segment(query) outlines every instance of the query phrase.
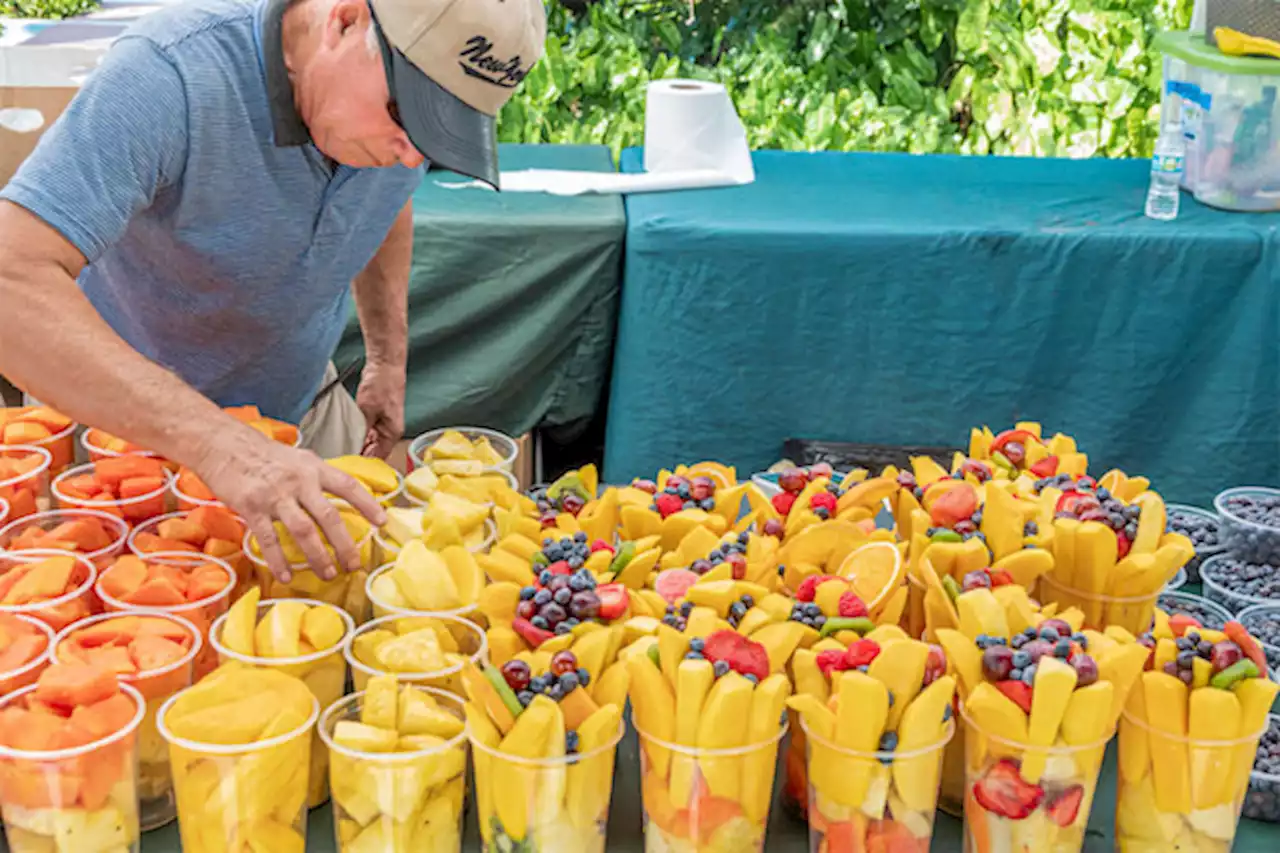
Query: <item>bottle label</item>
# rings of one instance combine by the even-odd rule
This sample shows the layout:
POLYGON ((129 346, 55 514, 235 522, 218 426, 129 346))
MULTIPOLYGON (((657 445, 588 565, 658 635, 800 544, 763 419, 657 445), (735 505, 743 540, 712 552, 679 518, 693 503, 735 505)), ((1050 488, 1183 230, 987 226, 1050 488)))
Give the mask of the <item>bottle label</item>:
POLYGON ((1152 171, 1167 174, 1177 174, 1182 172, 1184 167, 1184 157, 1180 155, 1165 155, 1157 154, 1152 157, 1151 166, 1152 171))

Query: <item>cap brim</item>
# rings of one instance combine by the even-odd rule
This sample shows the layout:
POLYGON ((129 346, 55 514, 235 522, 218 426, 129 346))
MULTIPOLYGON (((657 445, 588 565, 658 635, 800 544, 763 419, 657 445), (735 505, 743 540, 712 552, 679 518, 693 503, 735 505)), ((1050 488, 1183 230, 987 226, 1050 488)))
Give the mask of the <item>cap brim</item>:
POLYGON ((498 189, 499 174, 495 118, 470 106, 433 81, 392 46, 387 46, 389 55, 389 89, 398 111, 401 124, 416 148, 430 163, 431 167, 449 170, 477 179, 498 189))

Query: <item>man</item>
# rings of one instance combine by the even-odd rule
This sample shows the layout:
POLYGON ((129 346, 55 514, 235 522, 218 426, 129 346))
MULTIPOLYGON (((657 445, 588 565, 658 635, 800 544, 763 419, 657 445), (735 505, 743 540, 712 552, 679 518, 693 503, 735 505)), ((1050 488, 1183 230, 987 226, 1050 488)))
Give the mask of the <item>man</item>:
MULTIPOLYGON (((245 518, 277 577, 289 578, 273 522, 283 522, 321 578, 335 575, 321 532, 347 570, 358 567, 358 551, 325 493, 345 499, 378 525, 383 511, 355 482, 310 453, 271 442, 221 412, 217 405, 255 403, 270 415, 298 423, 333 370, 328 364, 346 318, 348 286, 353 291, 368 355, 356 400, 369 425, 350 449, 385 456, 402 432, 407 344, 406 295, 411 252, 411 197, 426 163, 497 184, 495 115, 542 53, 546 20, 541 0, 193 0, 152 14, 116 43, 66 111, 0 196, 0 371, 29 394, 79 420, 139 443, 194 469, 218 495, 245 518)), ((308 424, 321 436, 341 428, 341 406, 324 399, 337 415, 308 424)))

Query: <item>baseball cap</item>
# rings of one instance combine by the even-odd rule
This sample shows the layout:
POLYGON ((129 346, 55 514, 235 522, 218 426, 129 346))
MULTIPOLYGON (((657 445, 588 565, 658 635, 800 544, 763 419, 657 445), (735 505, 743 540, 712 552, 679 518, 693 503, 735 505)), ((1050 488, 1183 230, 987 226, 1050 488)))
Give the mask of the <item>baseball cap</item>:
POLYGON ((401 124, 414 145, 435 167, 452 170, 498 187, 496 115, 543 53, 546 34, 546 15, 542 0, 370 0, 386 66, 388 82, 401 124))

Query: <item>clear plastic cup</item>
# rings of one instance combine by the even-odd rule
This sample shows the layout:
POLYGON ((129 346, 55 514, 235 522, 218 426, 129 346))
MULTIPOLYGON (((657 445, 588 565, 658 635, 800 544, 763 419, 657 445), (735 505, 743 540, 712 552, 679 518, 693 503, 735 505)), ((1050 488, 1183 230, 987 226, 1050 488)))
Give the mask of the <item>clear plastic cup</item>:
MULTIPOLYGON (((379 567, 385 564, 394 562, 403 547, 387 537, 383 536, 380 530, 374 529, 373 538, 375 546, 374 555, 379 567)), ((487 553, 496 541, 497 537, 497 525, 492 519, 485 519, 483 526, 485 534, 482 540, 468 547, 469 551, 475 554, 487 553)))
POLYGON ((96 520, 115 537, 110 545, 95 551, 84 553, 76 551, 93 563, 100 570, 105 569, 123 552, 130 532, 127 524, 117 516, 96 510, 78 509, 62 509, 42 512, 16 520, 0 528, 0 552, 8 549, 11 543, 30 527, 35 526, 46 531, 52 530, 64 523, 84 519, 96 520))
POLYGON ((159 460, 172 470, 176 468, 174 464, 156 452, 145 450, 139 450, 127 452, 121 452, 109 449, 104 444, 105 434, 95 428, 88 428, 80 435, 80 443, 84 450, 89 461, 94 462, 109 458, 118 458, 124 456, 140 456, 159 460))
MULTIPOLYGON (((344 645, 355 630, 355 624, 347 613, 337 606, 325 602, 303 599, 294 599, 311 607, 328 607, 343 620, 345 630, 341 641, 330 648, 294 657, 264 657, 244 655, 227 648, 220 637, 227 618, 225 613, 215 621, 210 632, 210 641, 217 654, 219 663, 234 661, 258 668, 278 670, 303 681, 323 708, 338 701, 346 691, 347 667, 343 652, 344 645)), ((313 808, 323 804, 329 797, 328 780, 328 754, 318 734, 313 737, 308 805, 313 808)), ((267 600, 259 603, 256 624, 279 601, 267 600)))
POLYGON ((1250 608, 1270 604, 1280 604, 1280 600, 1260 597, 1237 592, 1227 587, 1224 577, 1229 572, 1224 566, 1225 561, 1232 558, 1227 555, 1220 555, 1204 561, 1201 566, 1201 577, 1202 589, 1206 598, 1225 609, 1234 613, 1238 613, 1250 608))
POLYGON ((658 738, 637 727, 640 745, 640 765, 646 850, 678 850, 690 848, 763 853, 765 841, 778 748, 790 725, 784 720, 775 734, 766 740, 733 748, 705 749, 680 745, 658 738), (689 802, 677 802, 670 789, 672 767, 684 762, 692 779, 701 778, 704 783, 691 785, 689 802))
POLYGON ((1231 613, 1204 597, 1181 591, 1163 591, 1158 598, 1157 605, 1170 616, 1177 614, 1185 614, 1198 620, 1202 627, 1221 631, 1227 622, 1234 618, 1231 613))
POLYGON ((281 582, 272 574, 265 558, 254 553, 252 546, 253 536, 251 531, 246 532, 243 544, 244 553, 252 565, 264 598, 299 598, 316 599, 341 607, 359 624, 368 618, 369 603, 365 595, 365 585, 369 572, 374 566, 374 528, 370 529, 356 544, 361 556, 361 570, 349 572, 338 569, 335 579, 324 581, 312 571, 308 562, 290 564, 291 580, 287 583, 281 582))
POLYGON ((100 611, 102 607, 94 589, 99 574, 92 562, 80 555, 70 555, 66 552, 43 549, 31 549, 22 551, 0 552, 0 577, 18 565, 40 562, 49 558, 71 556, 76 562, 71 581, 75 586, 62 595, 54 598, 22 604, 0 605, 0 612, 30 616, 44 623, 56 632, 70 624, 100 611))
POLYGON ((1232 506, 1233 499, 1274 500, 1280 499, 1280 489, 1251 486, 1245 486, 1225 490, 1215 497, 1214 507, 1220 519, 1219 540, 1228 553, 1233 557, 1244 562, 1272 566, 1280 565, 1280 526, 1265 525, 1245 518, 1232 506))
MULTIPOLYGON (((360 751, 337 744, 333 738, 334 728, 342 721, 359 722, 365 693, 356 693, 331 704, 321 716, 318 733, 328 751, 337 853, 367 850, 391 853, 460 851, 466 788, 468 745, 465 730, 431 748, 393 753, 360 751)), ((457 697, 435 688, 413 687, 434 699, 439 708, 464 721, 463 702, 457 697)))
MULTIPOLYGON (((122 683, 120 689, 135 705, 136 711, 131 721, 115 733, 83 746, 52 751, 27 751, 0 746, 0 775, 6 782, 0 790, 0 805, 9 849, 17 853, 64 850, 79 853, 139 853, 140 831, 137 801, 138 733, 145 711, 145 701, 135 689, 122 683)), ((24 707, 34 685, 0 698, 0 709, 24 707)))
POLYGON ((48 450, 51 455, 51 471, 56 474, 73 464, 75 460, 75 434, 80 424, 72 423, 62 429, 45 438, 23 442, 24 445, 42 448, 48 450))
POLYGON ((210 500, 202 497, 193 495, 183 488, 186 476, 195 477, 200 487, 207 489, 202 482, 197 479, 195 474, 187 469, 180 469, 175 475, 172 485, 172 490, 175 496, 178 508, 182 510, 191 510, 203 507, 225 507, 224 503, 215 499, 210 500))
POLYGON ((907 751, 889 752, 883 751, 863 752, 842 747, 807 728, 802 717, 800 724, 806 734, 809 787, 808 810, 810 850, 829 848, 846 850, 899 849, 927 850, 932 837, 944 749, 956 731, 954 718, 947 721, 942 738, 933 744, 907 751))
MULTIPOLYGON (((216 650, 210 642, 210 630, 215 620, 229 609, 231 593, 237 584, 236 572, 226 561, 205 555, 182 552, 160 552, 143 557, 145 563, 157 563, 190 568, 211 563, 224 569, 230 575, 227 584, 219 591, 197 601, 185 604, 160 607, 150 607, 135 605, 119 600, 104 592, 100 577, 95 588, 98 596, 108 612, 131 611, 142 613, 162 613, 180 616, 195 625, 201 633, 204 643, 194 662, 194 676, 197 681, 214 670, 218 663, 216 650)), ((103 571, 103 578, 112 570, 103 571)))
POLYGON ((462 426, 435 429, 421 435, 413 440, 408 449, 408 470, 413 471, 425 464, 425 455, 427 448, 449 431, 459 432, 469 440, 473 442, 481 438, 487 438, 495 451, 503 457, 500 463, 488 470, 504 470, 512 473, 519 451, 519 446, 515 439, 499 431, 481 427, 462 426))
MULTIPOLYGON (((1225 552, 1225 547, 1220 544, 1214 547, 1202 548, 1197 548, 1195 555, 1188 562, 1184 568, 1187 583, 1200 583, 1200 568, 1204 560, 1225 552)), ((1171 520, 1176 515, 1197 517, 1211 523, 1220 528, 1221 520, 1215 512, 1188 505, 1178 504, 1167 504, 1166 511, 1171 520)), ((1177 532, 1181 532, 1176 525, 1171 524, 1170 528, 1177 532)))
MULTIPOLYGON (((1280 774, 1267 773, 1256 769, 1251 772, 1249 785, 1242 811, 1243 818, 1280 824, 1280 774)), ((1269 714, 1269 729, 1280 731, 1280 715, 1269 714)))
POLYGON ((1127 708, 1122 714, 1119 727, 1115 836, 1118 849, 1205 850, 1231 850, 1259 742, 1267 727, 1245 736, 1227 740, 1205 740, 1176 735, 1151 727, 1127 708))
MULTIPOLYGON (((1240 612, 1236 617, 1260 645, 1269 663, 1272 668, 1280 668, 1280 646, 1270 644, 1261 638, 1265 635, 1259 631, 1262 625, 1271 621, 1280 627, 1280 602, 1275 603, 1254 605, 1240 612)), ((1280 788, 1276 791, 1280 795, 1280 788)))
POLYGON ((49 665, 49 652, 52 647, 55 633, 46 623, 27 614, 8 614, 13 618, 31 626, 45 637, 45 646, 40 653, 23 664, 0 672, 0 697, 35 683, 41 674, 49 665))
POLYGON ((1152 622, 1156 602, 1163 589, 1156 589, 1149 593, 1135 596, 1113 596, 1074 589, 1061 584, 1049 573, 1039 579, 1039 599, 1044 604, 1057 603, 1060 610, 1076 606, 1084 615, 1083 628, 1100 631, 1111 625, 1120 626, 1136 636, 1148 629, 1152 622))
MULTIPOLYGON (((615 736, 595 749, 558 758, 528 759, 509 754, 472 739, 478 819, 484 853, 518 850, 534 853, 601 853, 606 849, 607 818, 611 800, 615 754, 626 727, 621 721, 615 736)), ((723 848, 738 851, 746 848, 723 848)))
POLYGON ((161 735, 169 745, 183 853, 222 853, 233 850, 256 850, 286 853, 302 853, 306 848, 310 738, 321 709, 315 698, 307 720, 295 729, 280 736, 247 744, 229 745, 196 741, 178 737, 166 725, 165 717, 182 693, 164 703, 156 720, 161 735))
MULTIPOLYGON (((484 469, 484 475, 501 475, 513 491, 521 492, 518 480, 513 473, 504 469, 484 469)), ((403 501, 409 507, 425 509, 430 507, 429 501, 413 494, 406 487, 403 494, 403 501)), ((486 503, 492 510, 493 502, 488 500, 486 503)))
POLYGON ((0 528, 7 524, 9 520, 10 506, 6 500, 0 498, 0 528))
POLYGON ((375 619, 359 627, 343 645, 343 653, 351 669, 353 686, 356 691, 364 691, 371 676, 392 675, 400 682, 435 687, 459 696, 466 695, 460 677, 464 662, 460 660, 438 670, 422 672, 392 672, 365 663, 356 657, 355 647, 360 637, 377 630, 396 632, 395 623, 399 620, 421 620, 423 625, 430 624, 425 620, 434 620, 443 623, 457 647, 456 654, 464 656, 477 666, 488 657, 487 639, 484 630, 473 622, 459 617, 421 614, 412 614, 401 616, 389 616, 375 619))
POLYGON ((49 507, 49 489, 52 454, 45 448, 23 445, 0 446, 0 459, 15 459, 34 466, 31 471, 0 480, 0 499, 8 503, 8 514, 10 519, 24 518, 49 507))
POLYGON ((1170 592, 1178 590, 1185 586, 1188 581, 1188 573, 1185 567, 1179 569, 1172 580, 1164 586, 1164 592, 1170 592))
POLYGON ((447 611, 419 611, 394 606, 377 596, 375 589, 376 580, 394 568, 394 563, 388 563, 377 568, 374 572, 370 574, 366 583, 366 595, 372 608, 373 616, 377 618, 388 616, 414 616, 421 615, 463 617, 475 621, 478 615, 478 604, 474 603, 447 611))
POLYGON ((1082 850, 1086 828, 1096 792, 1098 774, 1111 733, 1094 742, 1070 746, 1035 746, 1011 740, 985 730, 970 716, 962 702, 960 712, 965 725, 965 781, 964 826, 966 853, 1007 849, 1071 853, 1082 850), (1028 762, 1038 766, 1040 773, 1027 774, 1028 762))
POLYGON ((55 502, 59 508, 77 508, 99 510, 119 516, 132 526, 168 512, 172 509, 171 475, 166 473, 161 486, 147 493, 134 497, 116 500, 96 500, 73 497, 61 489, 61 484, 72 478, 94 473, 95 462, 69 469, 54 478, 50 487, 55 502))
MULTIPOLYGON (((138 772, 137 791, 140 824, 144 832, 166 825, 176 817, 176 803, 174 799, 168 749, 156 726, 156 714, 167 699, 193 684, 193 663, 203 643, 199 630, 188 620, 168 613, 146 613, 135 615, 171 621, 191 638, 189 650, 183 657, 164 667, 143 671, 133 676, 119 675, 120 680, 134 688, 144 699, 146 711, 138 730, 138 772)), ((65 641, 76 633, 95 624, 136 618, 134 614, 109 613, 88 618, 65 628, 54 638, 51 658, 56 661, 74 662, 76 658, 64 656, 60 648, 65 641)))
MULTIPOLYGON (((239 516, 234 516, 241 526, 241 536, 236 541, 236 550, 231 553, 215 553, 210 555, 222 560, 233 568, 237 576, 237 585, 231 595, 232 601, 236 600, 251 588, 258 585, 254 567, 243 550, 243 532, 246 528, 243 521, 239 516)), ((137 544, 139 535, 148 533, 158 535, 159 526, 168 520, 185 518, 191 510, 179 510, 179 511, 162 515, 138 525, 128 534, 127 547, 130 552, 144 558, 156 551, 146 551, 137 544)), ((194 548, 191 553, 205 553, 194 548)), ((214 505, 214 508, 226 509, 220 505, 214 505)))

